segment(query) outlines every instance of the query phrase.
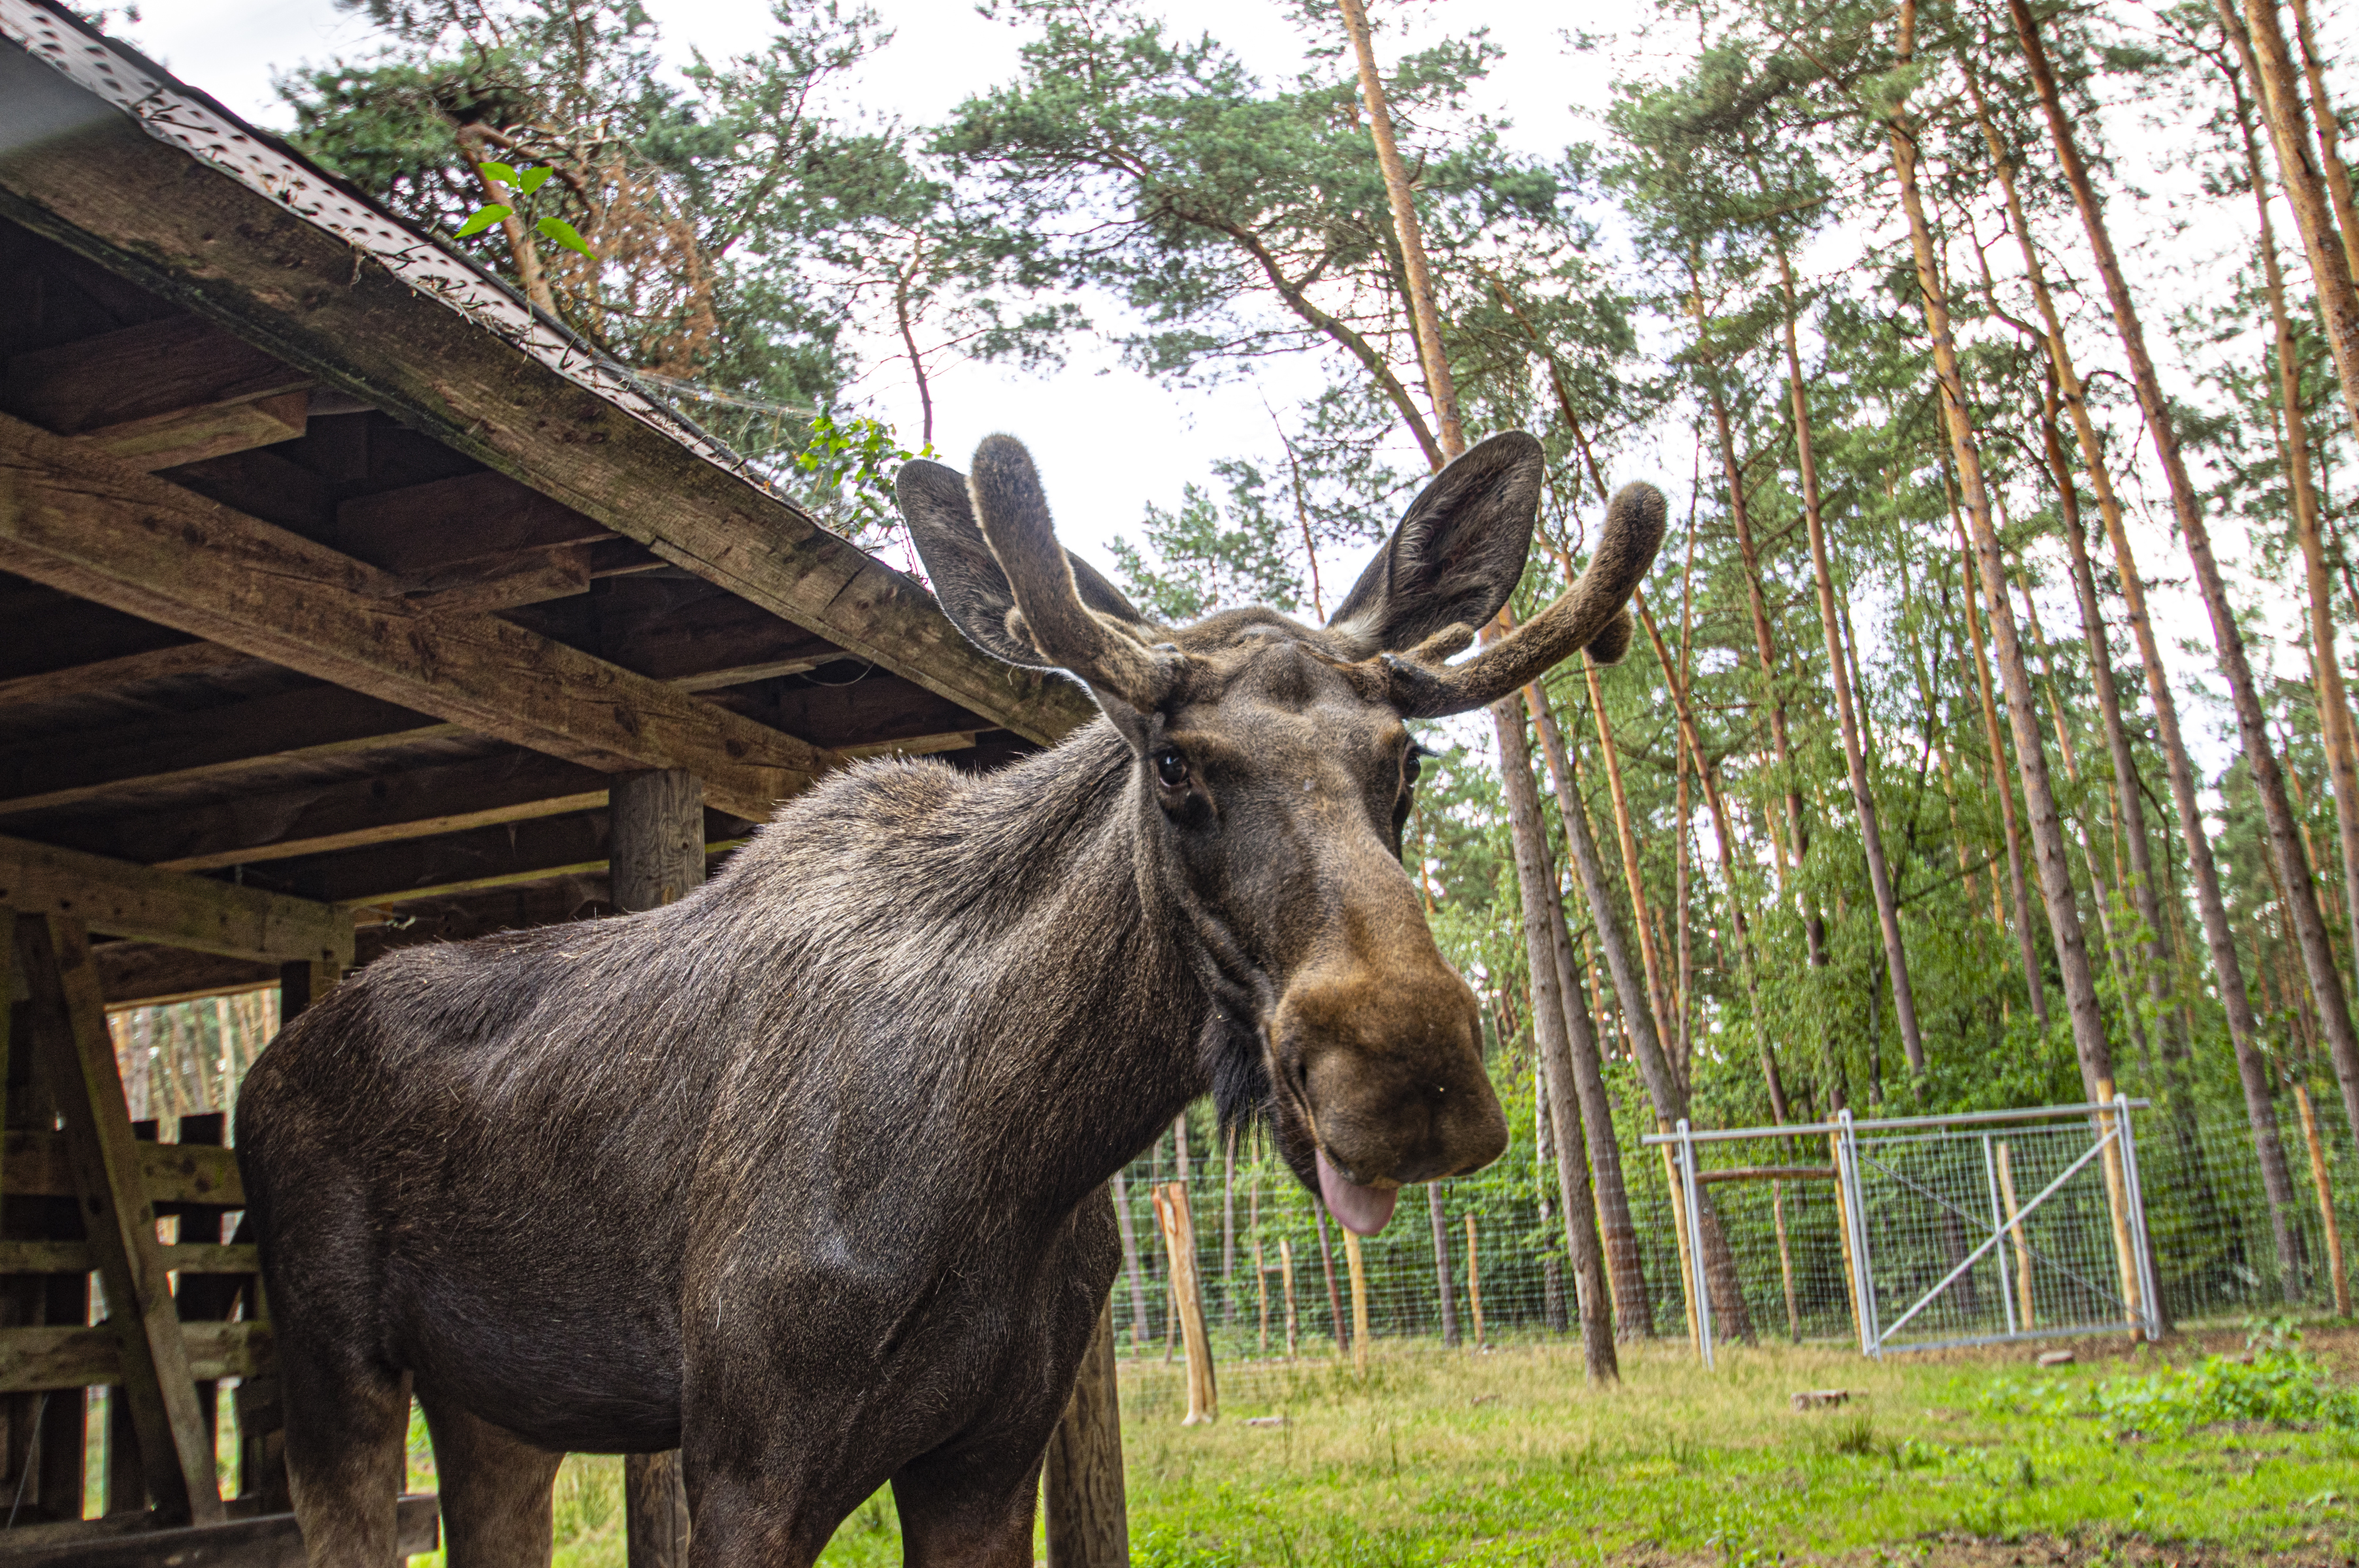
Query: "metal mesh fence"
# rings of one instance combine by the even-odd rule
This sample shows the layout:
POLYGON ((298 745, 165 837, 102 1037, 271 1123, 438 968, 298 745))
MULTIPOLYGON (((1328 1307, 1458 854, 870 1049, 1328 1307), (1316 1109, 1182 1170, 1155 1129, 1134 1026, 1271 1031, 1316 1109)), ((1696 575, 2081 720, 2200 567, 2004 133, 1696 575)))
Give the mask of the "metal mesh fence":
MULTIPOLYGON (((2123 1325, 2136 1281, 2114 1237, 2103 1158, 2091 1159, 2091 1117, 1982 1129, 1860 1134, 1863 1242, 1872 1263, 1875 1323, 1887 1350, 2123 1325)), ((2253 1128, 2236 1108, 2136 1111, 2135 1173, 2162 1320, 2183 1325, 2334 1306, 2333 1270, 2314 1170, 2323 1173, 2343 1237, 2359 1221, 2359 1171, 2349 1130, 2318 1117, 2315 1168, 2303 1123, 2288 1099, 2279 1127, 2291 1200, 2278 1206, 2295 1268, 2282 1270, 2253 1128)), ((1381 1235, 1357 1243, 1370 1336, 1474 1339, 1478 1302, 1485 1340, 1571 1332, 1574 1314, 1553 1173, 1520 1128, 1515 1149, 1480 1176, 1402 1192, 1397 1215, 1381 1235)), ((1354 1303, 1347 1238, 1288 1171, 1257 1142, 1245 1143, 1234 1160, 1198 1158, 1183 1186, 1214 1356, 1228 1359, 1287 1354, 1288 1322, 1298 1353, 1332 1353, 1348 1342, 1354 1303)), ((1712 1146, 1698 1159, 1707 1227, 1724 1238, 1728 1272, 1713 1293, 1715 1338, 1861 1343, 1832 1152, 1825 1134, 1712 1146)), ((1642 1144, 1634 1127, 1619 1141, 1644 1298, 1616 1304, 1620 1334, 1691 1335, 1690 1279, 1674 1204, 1680 1180, 1669 1150, 1642 1144)), ((1115 1184, 1126 1218, 1125 1265, 1113 1290, 1117 1345, 1124 1355, 1178 1355, 1167 1249, 1150 1194, 1179 1180, 1168 1143, 1115 1184)))

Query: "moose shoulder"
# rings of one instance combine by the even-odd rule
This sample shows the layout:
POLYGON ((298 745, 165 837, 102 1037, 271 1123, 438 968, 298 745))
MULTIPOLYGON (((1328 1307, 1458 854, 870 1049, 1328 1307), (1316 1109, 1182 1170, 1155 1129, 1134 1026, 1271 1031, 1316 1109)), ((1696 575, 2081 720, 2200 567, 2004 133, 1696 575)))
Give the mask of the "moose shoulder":
POLYGON ((408 1397, 414 1389, 434 1432, 453 1568, 548 1562, 549 1488, 560 1453, 682 1447, 699 1565, 810 1562, 850 1510, 889 1479, 912 1563, 1028 1561, 1037 1470, 1117 1263, 1104 1180, 1208 1088, 1227 1118, 1263 1117, 1288 1163, 1348 1227, 1372 1233, 1389 1218, 1397 1187, 1477 1170, 1506 1147, 1470 991, 1439 956, 1397 856, 1419 762, 1405 720, 1471 709, 1511 693, 1581 647, 1617 654, 1629 637, 1624 605, 1660 544, 1661 497, 1641 486, 1617 496, 1592 566, 1561 600, 1462 663, 1448 663, 1499 610, 1525 565, 1541 477, 1538 443, 1515 433, 1479 445, 1436 478, 1325 628, 1251 609, 1162 628, 1057 546, 1032 463, 1013 439, 986 439, 968 477, 920 461, 900 476, 902 508, 947 612, 976 645, 1009 662, 1071 671, 1093 691, 1106 718, 1042 755, 980 778, 919 761, 853 767, 789 805, 707 886, 664 910, 389 956, 293 1023, 256 1063, 240 1100, 238 1142, 280 1346, 291 1482, 312 1563, 389 1568, 408 1397))

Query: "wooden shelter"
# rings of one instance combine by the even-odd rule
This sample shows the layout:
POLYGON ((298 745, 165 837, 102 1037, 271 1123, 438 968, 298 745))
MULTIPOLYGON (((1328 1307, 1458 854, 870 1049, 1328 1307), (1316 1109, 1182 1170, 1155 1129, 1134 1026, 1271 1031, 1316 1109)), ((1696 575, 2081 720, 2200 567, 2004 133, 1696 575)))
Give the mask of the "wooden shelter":
MULTIPOLYGON (((12 928, 0 1244, 0 1563, 299 1561, 275 1448, 268 1336, 251 1252, 221 1234, 241 1196, 220 1118, 183 1118, 179 1144, 145 1144, 126 1112, 104 1009, 275 983, 288 1016, 388 947, 642 908, 677 895, 783 800, 853 757, 902 751, 983 768, 1054 740, 1093 711, 1078 687, 987 659, 955 633, 923 587, 823 529, 596 351, 484 271, 46 0, 0 0, 0 908, 12 928), (225 1502, 216 1483, 213 1389, 240 1378, 238 1485, 225 1502), (88 1388, 113 1388, 102 1519, 84 1484, 88 1388)), ((1121 1509, 1118 1449, 1106 1475, 1110 1400, 1060 1434, 1058 1468, 1112 1527, 1051 1499, 1067 1561, 1103 1562, 1121 1509)), ((653 1457, 632 1466, 635 1562, 672 1560, 683 1536, 673 1471, 653 1457)), ((433 1542, 432 1499, 404 1504, 404 1547, 433 1542)))

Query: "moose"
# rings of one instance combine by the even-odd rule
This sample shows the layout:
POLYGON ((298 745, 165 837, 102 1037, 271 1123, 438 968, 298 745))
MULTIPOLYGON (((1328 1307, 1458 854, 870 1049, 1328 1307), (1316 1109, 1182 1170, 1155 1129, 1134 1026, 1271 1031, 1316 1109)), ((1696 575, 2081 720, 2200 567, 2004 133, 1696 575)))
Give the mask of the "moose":
POLYGON ((1103 712, 1060 744, 995 773, 968 776, 935 761, 873 761, 842 770, 784 807, 704 886, 667 908, 390 954, 293 1021, 255 1064, 237 1107, 237 1147, 278 1346, 290 1487, 311 1564, 390 1568, 412 1393, 429 1424, 453 1568, 546 1568, 552 1486, 563 1453, 682 1450, 695 1568, 810 1563, 845 1517, 889 1481, 911 1563, 1028 1563, 1038 1474, 1119 1262, 1107 1179, 1207 1091, 1231 1123, 1258 1116, 1296 1177, 1355 1233, 1381 1229, 1401 1187, 1473 1172, 1502 1153, 1508 1134, 1484 1068, 1475 999, 1438 952, 1399 852, 1420 760, 1408 725, 1507 697, 1580 648, 1616 658, 1631 634, 1625 605, 1661 543, 1663 499, 1643 484, 1617 495, 1587 569, 1556 603, 1461 660, 1523 572, 1543 478, 1540 443, 1516 431, 1478 444, 1435 477, 1323 628, 1256 608, 1162 627, 1058 545, 1032 460, 1012 438, 984 440, 968 476, 924 460, 899 472, 897 498, 945 612, 980 650, 1080 678, 1103 712))

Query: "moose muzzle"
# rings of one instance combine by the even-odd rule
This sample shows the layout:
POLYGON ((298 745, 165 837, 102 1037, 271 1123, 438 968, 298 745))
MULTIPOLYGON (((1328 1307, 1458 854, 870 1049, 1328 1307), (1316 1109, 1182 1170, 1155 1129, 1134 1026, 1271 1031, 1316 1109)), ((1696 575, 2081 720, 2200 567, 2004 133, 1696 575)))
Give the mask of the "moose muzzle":
POLYGON ((1498 1157, 1508 1142, 1504 1115, 1482 1065, 1478 1008, 1470 989, 1433 951, 1430 938, 1408 952, 1312 967, 1288 985, 1270 1022, 1281 1078, 1298 1097, 1313 1140, 1320 1194, 1346 1229, 1373 1236, 1390 1219, 1399 1187, 1473 1172, 1498 1157))

